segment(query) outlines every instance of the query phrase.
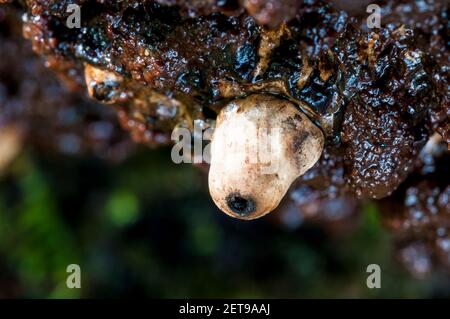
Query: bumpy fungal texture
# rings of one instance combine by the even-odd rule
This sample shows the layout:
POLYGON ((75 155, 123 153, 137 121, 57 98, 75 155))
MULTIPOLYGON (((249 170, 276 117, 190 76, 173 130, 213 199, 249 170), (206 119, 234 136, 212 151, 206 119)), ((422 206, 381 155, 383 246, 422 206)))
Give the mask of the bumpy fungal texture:
POLYGON ((383 10, 382 14, 386 17, 386 23, 388 27, 401 24, 410 27, 414 32, 415 39, 413 44, 432 58, 435 63, 436 70, 431 73, 440 93, 440 107, 430 108, 429 113, 432 129, 438 132, 450 148, 450 89, 449 85, 450 67, 450 49, 448 40, 450 36, 449 7, 448 1, 414 1, 388 2, 384 1, 383 10))
POLYGON ((422 51, 412 49, 410 45, 413 41, 413 31, 401 27, 392 31, 385 30, 381 32, 368 34, 358 48, 363 51, 364 63, 355 67, 358 73, 359 82, 356 95, 348 103, 343 122, 342 137, 349 183, 357 196, 367 198, 382 198, 391 194, 413 169, 413 161, 418 151, 428 139, 429 133, 427 126, 431 121, 429 112, 439 107, 441 100, 437 93, 431 74, 433 74, 433 64, 428 62, 429 57, 422 51))
POLYGON ((335 10, 332 1, 253 0, 231 1, 134 0, 117 2, 89 0, 70 1, 81 6, 82 29, 68 29, 65 24, 68 15, 65 1, 29 1, 12 1, 25 12, 24 33, 31 41, 35 50, 69 87, 89 93, 96 99, 117 109, 121 125, 130 131, 134 140, 151 146, 169 143, 172 130, 177 127, 192 128, 194 121, 205 127, 214 127, 217 114, 232 101, 254 94, 268 94, 293 103, 324 132, 326 143, 322 157, 311 170, 297 180, 288 197, 305 210, 305 198, 313 198, 319 208, 324 203, 351 203, 344 207, 357 209, 359 200, 387 198, 410 181, 409 176, 417 173, 416 163, 423 146, 436 131, 448 148, 450 140, 449 39, 448 1, 430 0, 386 0, 372 1, 382 8, 382 29, 367 29, 365 7, 350 6, 347 0, 336 1, 345 11, 335 10), (98 77, 85 79, 85 69, 115 76, 117 81, 103 81, 98 77))

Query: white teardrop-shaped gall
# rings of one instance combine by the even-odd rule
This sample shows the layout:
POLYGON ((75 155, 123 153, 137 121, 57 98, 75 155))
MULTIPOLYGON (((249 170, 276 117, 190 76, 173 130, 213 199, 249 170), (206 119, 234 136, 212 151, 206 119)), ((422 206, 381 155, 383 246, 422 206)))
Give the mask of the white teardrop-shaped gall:
POLYGON ((250 220, 261 217, 275 209, 285 195, 292 183, 314 165, 320 157, 324 146, 324 136, 321 130, 291 102, 271 95, 255 94, 242 99, 235 100, 222 109, 217 118, 216 126, 211 143, 211 162, 209 174, 209 187, 211 196, 218 207, 227 214, 233 217, 250 220))

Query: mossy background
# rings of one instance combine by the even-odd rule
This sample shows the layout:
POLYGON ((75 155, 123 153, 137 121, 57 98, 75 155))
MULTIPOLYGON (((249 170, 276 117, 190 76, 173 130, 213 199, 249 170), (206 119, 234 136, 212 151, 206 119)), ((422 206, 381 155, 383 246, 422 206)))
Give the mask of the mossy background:
POLYGON ((450 285, 442 274, 435 274, 425 280, 412 279, 394 260, 390 235, 381 225, 373 205, 366 205, 360 227, 353 233, 338 239, 331 237, 318 228, 304 225, 294 231, 282 228, 269 218, 248 222, 233 220, 217 210, 208 195, 206 180, 200 171, 190 165, 175 165, 170 159, 170 149, 142 150, 121 164, 113 164, 94 158, 65 157, 39 154, 28 148, 0 178, 0 297, 64 298, 95 297, 144 297, 183 298, 187 297, 272 298, 399 297, 450 297, 450 285), (366 285, 366 266, 374 262, 382 267, 382 288, 370 290, 366 285), (80 264, 82 273, 82 289, 71 289, 66 288, 66 267, 70 264, 80 264))

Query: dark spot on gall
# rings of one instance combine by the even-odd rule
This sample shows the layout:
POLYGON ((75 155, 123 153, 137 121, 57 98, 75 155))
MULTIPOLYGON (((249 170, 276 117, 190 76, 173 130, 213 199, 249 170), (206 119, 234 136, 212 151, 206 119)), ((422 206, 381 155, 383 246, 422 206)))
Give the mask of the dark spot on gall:
POLYGON ((256 211, 256 205, 253 199, 248 197, 247 198, 242 196, 238 193, 231 193, 233 194, 229 194, 226 198, 226 202, 228 206, 233 212, 242 217, 247 217, 256 211))

